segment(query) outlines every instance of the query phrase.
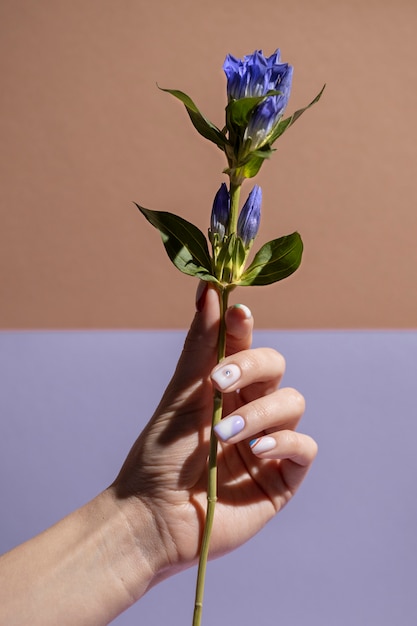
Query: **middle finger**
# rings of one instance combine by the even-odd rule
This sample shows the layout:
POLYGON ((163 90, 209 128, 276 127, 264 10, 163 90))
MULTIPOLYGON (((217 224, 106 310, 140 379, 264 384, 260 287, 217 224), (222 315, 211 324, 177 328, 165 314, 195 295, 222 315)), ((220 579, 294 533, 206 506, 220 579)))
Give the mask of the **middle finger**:
POLYGON ((244 405, 239 408, 238 412, 223 418, 215 427, 215 432, 219 439, 232 443, 236 443, 245 439, 280 430, 294 430, 302 416, 305 408, 305 402, 303 396, 296 390, 292 388, 283 388, 244 405))

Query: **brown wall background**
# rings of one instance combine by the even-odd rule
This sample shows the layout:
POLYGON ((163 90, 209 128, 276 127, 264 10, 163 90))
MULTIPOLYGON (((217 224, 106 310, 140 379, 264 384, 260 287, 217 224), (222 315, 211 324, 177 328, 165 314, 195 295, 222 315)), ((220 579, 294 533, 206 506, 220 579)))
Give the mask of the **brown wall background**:
POLYGON ((259 327, 296 328, 354 328, 415 327, 417 318, 416 270, 417 264, 417 143, 416 130, 417 92, 417 4, 412 0, 383 1, 355 0, 301 0, 287 3, 268 0, 225 2, 104 0, 3 0, 0 4, 0 55, 1 77, 0 110, 0 328, 185 328, 191 316, 196 283, 170 266, 157 234, 136 211, 132 200, 154 209, 176 212, 206 230, 213 197, 222 180, 223 155, 194 131, 181 104, 157 89, 156 84, 188 92, 208 117, 221 126, 226 97, 222 63, 228 51, 239 57, 261 47, 268 55, 280 46, 283 58, 295 66, 294 85, 288 113, 305 104, 327 83, 326 95, 277 143, 278 151, 256 180, 264 189, 263 220, 258 243, 297 229, 305 242, 304 264, 294 276, 272 287, 240 289, 233 298, 252 307, 259 327))

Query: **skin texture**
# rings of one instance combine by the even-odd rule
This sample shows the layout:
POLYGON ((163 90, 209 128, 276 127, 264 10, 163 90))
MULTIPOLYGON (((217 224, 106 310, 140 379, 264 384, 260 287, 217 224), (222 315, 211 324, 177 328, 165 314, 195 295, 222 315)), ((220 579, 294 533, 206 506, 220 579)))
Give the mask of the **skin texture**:
POLYGON ((134 444, 114 483, 86 505, 43 533, 0 558, 0 623, 10 626, 62 624, 105 625, 142 596, 152 585, 197 562, 206 506, 207 462, 214 382, 230 363, 240 375, 230 387, 224 390, 224 417, 238 415, 244 428, 226 441, 219 440, 218 471, 219 488, 209 557, 218 557, 236 548, 258 532, 292 497, 308 471, 317 453, 316 443, 308 436, 294 431, 304 411, 304 398, 295 390, 279 386, 286 367, 284 357, 270 348, 250 349, 254 319, 245 308, 231 307, 227 312, 227 357, 216 367, 216 349, 219 320, 218 298, 214 290, 203 285, 198 292, 197 310, 174 375, 154 415, 134 444))

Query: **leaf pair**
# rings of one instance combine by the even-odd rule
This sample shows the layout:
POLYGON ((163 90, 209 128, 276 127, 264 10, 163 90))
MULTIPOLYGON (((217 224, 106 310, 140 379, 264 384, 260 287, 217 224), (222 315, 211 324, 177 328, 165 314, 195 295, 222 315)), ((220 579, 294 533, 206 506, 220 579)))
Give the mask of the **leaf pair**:
MULTIPOLYGON (((136 204, 139 210, 154 227, 159 230, 164 246, 171 261, 181 272, 218 285, 226 286, 216 278, 208 248, 207 240, 204 235, 197 227, 180 217, 171 213, 150 210, 136 204)), ((296 232, 271 241, 262 246, 247 269, 234 282, 226 283, 235 286, 248 286, 269 285, 285 278, 292 274, 299 266, 301 262, 303 247, 300 235, 296 232)))
POLYGON ((240 180, 254 177, 258 172, 264 160, 272 154, 272 145, 288 128, 294 124, 305 111, 318 102, 325 88, 325 84, 316 97, 305 107, 298 110, 291 116, 278 122, 275 126, 265 145, 259 150, 246 154, 241 145, 242 137, 242 130, 248 123, 250 117, 254 110, 266 97, 281 93, 273 90, 266 96, 244 98, 230 101, 226 108, 226 126, 222 131, 204 116, 190 97, 180 90, 159 88, 163 91, 169 93, 181 101, 185 106, 193 125, 200 135, 217 145, 226 155, 230 167, 224 171, 240 180), (238 155, 245 154, 242 161, 238 155))

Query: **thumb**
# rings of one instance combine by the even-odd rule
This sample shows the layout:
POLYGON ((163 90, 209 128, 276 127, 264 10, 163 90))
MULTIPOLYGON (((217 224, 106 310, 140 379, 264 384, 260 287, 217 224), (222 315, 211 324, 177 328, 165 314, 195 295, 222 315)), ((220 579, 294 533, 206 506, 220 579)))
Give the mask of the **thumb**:
MULTIPOLYGON (((212 396, 212 383, 210 375, 217 363, 218 337, 220 322, 220 311, 219 294, 214 286, 207 282, 201 281, 197 291, 196 304, 196 312, 185 341, 183 349, 173 376, 164 395, 163 402, 168 403, 177 402, 182 393, 186 393, 188 397, 198 397, 198 402, 203 406, 212 396)), ((253 324, 253 318, 248 308, 242 305, 236 305, 226 311, 226 348, 229 355, 233 353, 250 347, 253 324)))
MULTIPOLYGON (((210 372, 217 363, 218 337, 220 322, 220 313, 219 294, 214 286, 210 283, 201 281, 197 290, 196 299, 196 312, 185 342, 182 354, 178 364, 177 371, 183 379, 194 380, 198 378, 209 376, 210 372)), ((229 355, 249 348, 251 344, 253 325, 253 318, 249 309, 243 305, 236 305, 229 308, 226 312, 226 351, 229 355)))
POLYGON ((184 346, 172 378, 163 397, 162 403, 170 405, 173 401, 177 402, 183 392, 186 392, 188 396, 198 388, 199 402, 207 402, 207 392, 212 397, 212 384, 210 378, 210 374, 217 362, 217 344, 220 321, 220 312, 219 295, 214 287, 208 283, 201 281, 197 291, 196 300, 196 312, 185 340, 184 346), (204 389, 204 393, 200 392, 204 389))
POLYGON ((184 372, 189 370, 197 376, 201 376, 203 373, 208 375, 211 370, 215 365, 217 360, 217 346, 220 321, 220 312, 219 295, 214 286, 207 282, 201 281, 198 287, 196 297, 196 312, 185 340, 183 351, 180 358, 179 365, 184 372))

